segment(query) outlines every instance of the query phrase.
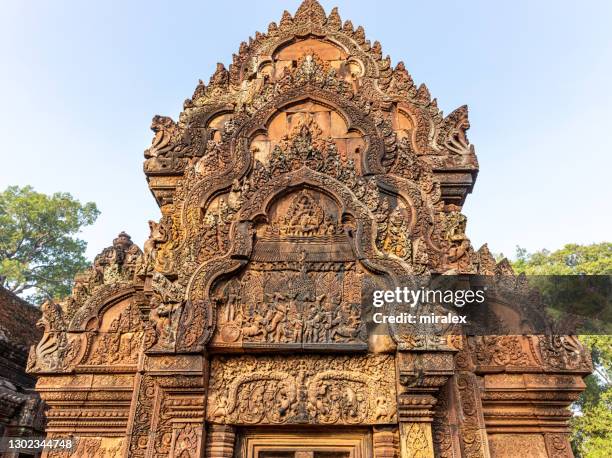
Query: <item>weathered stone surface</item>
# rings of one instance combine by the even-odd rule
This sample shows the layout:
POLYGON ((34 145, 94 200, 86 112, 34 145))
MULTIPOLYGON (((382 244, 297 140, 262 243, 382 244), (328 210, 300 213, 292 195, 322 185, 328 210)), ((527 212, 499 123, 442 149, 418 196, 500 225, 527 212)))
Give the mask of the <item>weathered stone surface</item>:
MULTIPOLYGON (((44 418, 43 414, 44 406, 40 398, 34 390, 35 378, 25 372, 29 346, 38 341, 42 334, 36 324, 41 315, 40 310, 23 300, 4 288, 0 287, 0 439, 5 438, 28 437, 42 434, 44 429, 44 418)), ((16 457, 17 453, 9 451, 2 456, 16 457)))
POLYGON ((591 371, 588 354, 572 337, 509 336, 476 338, 399 335, 369 340, 362 317, 361 292, 364 287, 390 288, 412 274, 458 274, 513 275, 507 263, 495 263, 486 246, 475 252, 466 233, 466 218, 460 211, 479 171, 475 153, 465 134, 469 126, 466 106, 444 117, 424 84, 417 87, 401 62, 393 68, 378 44, 366 40, 364 29, 342 21, 336 9, 328 15, 315 0, 305 0, 293 17, 286 11, 280 22, 241 45, 228 70, 221 63, 207 85, 201 81, 177 121, 158 115, 153 120, 154 139, 145 153, 144 173, 163 214, 159 222, 149 221, 151 234, 142 251, 123 232, 95 259, 93 268, 78 277, 71 297, 63 303, 43 305, 44 337, 31 351, 29 369, 39 376, 38 390, 49 405, 49 436, 79 436, 75 456, 186 457, 276 456, 309 457, 354 457, 507 456, 513 435, 542 456, 566 453, 567 407, 582 389, 581 376, 591 371))

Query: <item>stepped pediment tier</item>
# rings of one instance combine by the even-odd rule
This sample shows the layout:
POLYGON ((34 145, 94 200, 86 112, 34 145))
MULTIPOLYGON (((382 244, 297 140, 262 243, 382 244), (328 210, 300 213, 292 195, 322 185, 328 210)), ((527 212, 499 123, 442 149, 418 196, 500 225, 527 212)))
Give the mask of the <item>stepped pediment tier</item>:
POLYGON ((467 106, 463 106, 444 117, 425 84, 416 85, 402 61, 392 67, 390 57, 384 57, 380 43, 367 40, 363 27, 354 27, 350 21, 342 22, 336 7, 327 15, 318 2, 306 0, 293 16, 285 11, 279 23, 271 23, 266 33, 259 33, 241 44, 228 69, 220 62, 207 84, 201 79, 191 98, 186 100, 178 122, 164 116, 155 116, 151 125, 154 135, 151 146, 145 151, 145 172, 152 192, 161 207, 174 201, 177 187, 189 169, 206 156, 217 155, 208 161, 208 173, 218 175, 232 169, 253 167, 254 154, 249 158, 237 156, 242 144, 251 145, 258 134, 269 135, 270 106, 281 109, 290 103, 302 104, 308 99, 316 99, 320 104, 334 107, 330 112, 346 118, 348 106, 354 117, 368 118, 375 128, 371 133, 362 128, 363 146, 347 139, 360 130, 358 125, 336 144, 340 150, 348 143, 362 156, 356 163, 374 164, 359 172, 365 174, 400 174, 407 162, 419 162, 432 170, 433 179, 439 183, 442 198, 446 204, 461 206, 474 184, 479 169, 473 146, 469 143, 466 132, 469 127, 467 106), (376 144, 377 138, 383 145, 384 152, 376 144), (237 164, 250 159, 250 164, 237 164))

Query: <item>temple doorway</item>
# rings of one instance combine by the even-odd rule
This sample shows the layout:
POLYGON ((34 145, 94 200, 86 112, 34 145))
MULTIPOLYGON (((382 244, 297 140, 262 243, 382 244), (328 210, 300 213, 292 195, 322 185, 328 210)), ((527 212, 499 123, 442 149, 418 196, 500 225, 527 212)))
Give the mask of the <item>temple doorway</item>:
POLYGON ((336 431, 318 431, 310 432, 302 430, 280 431, 271 431, 264 429, 251 429, 243 431, 240 435, 235 457, 243 458, 365 458, 371 456, 371 436, 367 430, 350 430, 340 429, 336 431))

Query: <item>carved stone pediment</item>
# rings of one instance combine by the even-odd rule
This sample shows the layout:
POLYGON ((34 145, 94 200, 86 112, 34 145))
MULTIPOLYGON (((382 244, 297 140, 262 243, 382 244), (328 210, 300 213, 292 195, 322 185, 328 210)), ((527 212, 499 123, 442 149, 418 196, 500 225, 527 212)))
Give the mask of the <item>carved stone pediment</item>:
POLYGON ((252 259, 238 275, 217 285, 213 294, 217 307, 217 326, 211 345, 213 349, 231 348, 258 349, 284 348, 333 350, 342 349, 363 350, 367 348, 365 323, 362 318, 361 295, 361 281, 366 272, 357 260, 347 225, 343 223, 341 209, 331 197, 315 189, 302 188, 281 196, 269 206, 265 222, 255 226, 252 259))
MULTIPOLYGON (((158 222, 149 221, 150 236, 141 250, 123 232, 95 259, 92 267, 76 278, 72 295, 60 304, 51 301, 41 306, 43 337, 30 353, 29 371, 40 376, 38 388, 49 407, 49 437, 73 434, 81 437, 71 456, 188 457, 300 457, 345 456, 382 458, 511 455, 510 445, 552 456, 571 454, 566 438, 568 407, 584 386, 580 377, 590 371, 588 353, 573 337, 511 336, 464 337, 463 328, 440 324, 441 335, 420 332, 424 327, 383 324, 366 331, 369 292, 419 284, 418 280, 480 273, 510 286, 521 283, 507 261, 496 262, 486 246, 475 252, 467 235, 467 220, 460 210, 477 177, 478 161, 466 133, 470 125, 465 105, 444 116, 424 84, 417 86, 401 61, 394 68, 379 43, 367 40, 364 29, 342 21, 336 8, 327 15, 317 0, 305 0, 293 17, 287 12, 264 32, 241 44, 228 69, 220 63, 208 83, 200 81, 177 120, 157 115, 151 125, 155 137, 145 152, 144 173, 162 214, 158 222)), ((495 310, 513 319, 516 310, 499 300, 495 310)), ((441 311, 436 303, 424 311, 441 311)))

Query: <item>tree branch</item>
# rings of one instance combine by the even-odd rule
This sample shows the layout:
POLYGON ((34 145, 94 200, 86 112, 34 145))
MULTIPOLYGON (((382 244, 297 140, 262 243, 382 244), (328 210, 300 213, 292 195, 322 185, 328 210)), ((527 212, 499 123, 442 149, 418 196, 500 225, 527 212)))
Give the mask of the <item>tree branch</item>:
POLYGON ((17 246, 12 252, 4 251, 5 255, 4 257, 7 259, 12 259, 17 253, 21 247, 26 238, 24 235, 18 243, 17 246))
POLYGON ((20 294, 27 289, 32 288, 36 286, 37 285, 29 283, 26 283, 22 284, 18 284, 13 287, 8 289, 15 294, 20 294))

